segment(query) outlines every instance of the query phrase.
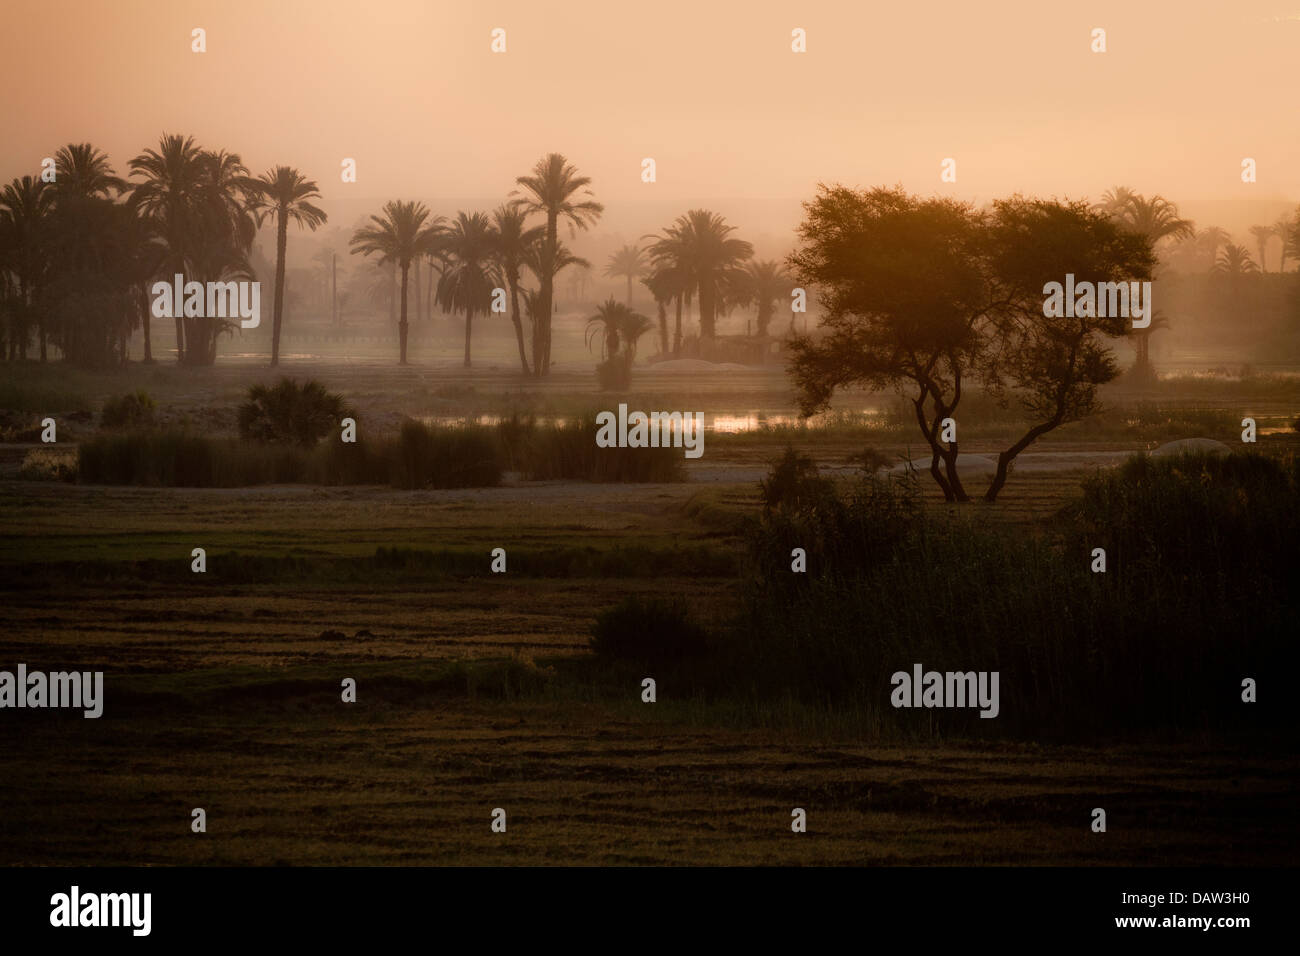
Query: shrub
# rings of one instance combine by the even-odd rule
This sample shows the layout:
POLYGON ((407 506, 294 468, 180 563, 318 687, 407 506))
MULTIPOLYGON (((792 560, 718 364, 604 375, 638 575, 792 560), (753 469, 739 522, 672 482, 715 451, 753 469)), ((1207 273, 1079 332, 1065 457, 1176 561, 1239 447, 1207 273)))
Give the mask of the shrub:
POLYGON ((19 477, 24 480, 45 480, 68 481, 75 480, 77 472, 77 454, 74 450, 42 447, 30 450, 25 455, 19 471, 19 477))
POLYGON ((101 413, 101 426, 108 427, 137 426, 152 422, 155 409, 155 402, 145 390, 139 390, 133 393, 127 393, 117 398, 105 401, 101 413))
POLYGON ((1295 460, 1238 454, 1157 459, 1141 456, 1088 482, 1081 498, 1059 516, 1054 536, 1026 534, 1013 527, 985 522, 976 510, 936 514, 915 507, 904 485, 867 480, 798 507, 770 512, 751 531, 743 614, 718 659, 718 686, 746 687, 767 700, 792 696, 817 705, 858 707, 871 727, 910 733, 1006 734, 1045 738, 1161 728, 1202 731, 1254 727, 1252 710, 1239 705, 1239 678, 1260 673, 1292 673, 1298 661, 1293 632, 1300 605, 1293 583, 1300 575, 1300 467, 1295 460), (975 710, 896 710, 888 705, 892 674, 917 663, 929 670, 999 671, 1002 712, 997 720, 980 720, 975 710), (808 549, 807 573, 791 572, 792 547, 808 549), (1107 573, 1090 571, 1092 547, 1107 548, 1107 573))
POLYGON ((668 600, 634 597, 625 599, 617 605, 598 614, 592 630, 590 645, 596 656, 608 660, 630 661, 655 666, 670 665, 700 654, 707 648, 704 630, 693 622, 684 602, 679 599, 668 600))
POLYGON ((775 462, 768 477, 760 481, 760 493, 765 513, 769 514, 775 511, 795 512, 814 505, 828 495, 833 489, 832 483, 818 476, 818 469, 812 458, 798 454, 791 445, 787 447, 781 458, 775 462))
POLYGON ((319 382, 310 381, 299 386, 293 378, 283 378, 273 386, 258 384, 250 387, 247 400, 240 406, 238 413, 239 434, 242 438, 270 443, 289 444, 311 447, 327 434, 340 428, 341 420, 346 417, 355 417, 356 413, 338 394, 328 392, 319 382))

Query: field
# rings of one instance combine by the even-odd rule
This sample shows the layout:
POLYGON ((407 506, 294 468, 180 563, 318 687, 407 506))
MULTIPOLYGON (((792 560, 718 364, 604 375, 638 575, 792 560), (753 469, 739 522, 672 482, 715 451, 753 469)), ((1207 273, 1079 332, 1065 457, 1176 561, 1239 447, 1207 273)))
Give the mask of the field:
MULTIPOLYGON (((0 667, 104 669, 107 699, 103 718, 8 712, 0 755, 0 862, 7 864, 598 864, 1276 864, 1294 859, 1300 759, 1268 736, 980 743, 925 734, 907 740, 869 739, 834 715, 797 707, 759 710, 683 693, 661 680, 655 705, 641 703, 641 672, 597 665, 586 647, 595 614, 629 595, 681 595, 704 623, 728 619, 738 596, 744 523, 759 510, 758 481, 788 442, 813 455, 828 474, 852 474, 866 445, 890 460, 921 457, 917 435, 888 423, 888 396, 849 396, 835 421, 801 430, 784 378, 771 370, 708 376, 638 372, 629 408, 710 409, 770 426, 708 435, 703 459, 688 463, 686 482, 649 485, 507 480, 498 488, 427 491, 293 485, 227 489, 104 487, 17 478, 32 440, 0 444, 0 559, 5 617, 0 667), (1108 807, 1108 833, 1089 832, 1089 813, 1108 807), (191 808, 207 809, 207 834, 190 833, 191 808), (489 572, 490 550, 507 549, 507 574, 489 572), (793 807, 808 810, 808 833, 790 833, 793 807), (489 831, 493 808, 507 809, 508 833, 489 831), (191 549, 206 549, 208 572, 190 573, 191 549), (340 702, 340 681, 357 680, 357 703, 340 702)), ((1089 471, 1175 436, 1238 441, 1242 415, 1258 415, 1267 447, 1296 444, 1283 427, 1300 406, 1294 385, 1271 380, 1254 388, 1190 383, 1182 390, 1110 395, 1111 424, 1079 423, 1033 448, 996 505, 971 504, 983 519, 1039 534, 1089 471)), ((500 374, 373 365, 292 367, 294 375, 319 379, 357 403, 363 428, 389 427, 405 414, 446 420, 522 413, 556 417, 604 404, 586 375, 560 374, 542 387, 500 374)), ((60 443, 88 438, 96 424, 70 416, 135 387, 149 389, 164 416, 230 434, 237 400, 250 382, 273 380, 265 368, 222 366, 193 372, 164 368, 40 378, 20 367, 0 387, 14 430, 47 413, 60 419, 60 443)), ((990 455, 1010 426, 992 413, 974 423, 963 453, 990 455)))

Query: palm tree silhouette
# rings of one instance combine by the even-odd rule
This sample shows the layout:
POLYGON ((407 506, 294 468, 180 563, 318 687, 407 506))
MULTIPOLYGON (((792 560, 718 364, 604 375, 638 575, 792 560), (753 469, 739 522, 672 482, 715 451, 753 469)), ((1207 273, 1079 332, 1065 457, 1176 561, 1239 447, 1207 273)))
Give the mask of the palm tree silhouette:
POLYGON ((325 213, 311 201, 321 198, 315 181, 308 180, 296 169, 282 165, 269 170, 256 180, 256 191, 251 205, 259 227, 268 215, 274 215, 276 220, 277 244, 275 291, 273 314, 271 367, 278 366, 283 312, 288 223, 292 221, 301 228, 307 228, 314 231, 328 219, 325 213))
POLYGON ((680 354, 682 339, 682 316, 683 304, 691 304, 697 282, 690 256, 691 230, 684 217, 680 217, 676 222, 664 229, 662 235, 651 235, 644 237, 653 241, 648 251, 654 268, 657 283, 672 290, 675 301, 675 325, 672 352, 675 357, 680 354))
POLYGON ((625 245, 611 256, 604 271, 604 275, 612 277, 625 276, 627 281, 627 306, 632 307, 632 297, 633 281, 646 273, 646 263, 643 250, 634 244, 625 245))
POLYGON ((577 170, 561 153, 550 153, 536 163, 531 175, 518 177, 515 183, 522 188, 510 194, 518 197, 522 208, 527 214, 538 213, 546 216, 546 230, 540 251, 538 276, 540 283, 537 320, 534 330, 534 374, 538 377, 546 376, 550 367, 551 328, 554 277, 558 272, 558 223, 561 218, 568 222, 571 234, 588 228, 598 220, 604 209, 603 205, 587 197, 592 196, 589 177, 578 175, 577 170))
POLYGON ((745 307, 757 305, 756 325, 759 337, 765 337, 774 314, 773 303, 789 296, 793 284, 783 264, 774 260, 747 262, 744 272, 744 276, 737 286, 737 304, 745 307))
POLYGON ((1214 273, 1236 279, 1242 276, 1259 272, 1258 266, 1251 258, 1249 251, 1244 247, 1230 242, 1220 254, 1214 268, 1214 273))
POLYGON ((598 372, 605 387, 625 390, 630 382, 631 367, 634 363, 638 340, 654 326, 647 317, 630 309, 627 305, 610 298, 597 307, 597 313, 588 319, 587 344, 589 349, 597 336, 601 339, 603 363, 598 372))
POLYGON ((1251 227, 1249 231, 1256 241, 1259 255, 1259 264, 1261 271, 1266 272, 1266 255, 1267 243, 1275 234, 1273 226, 1256 225, 1251 227))
POLYGON ((494 289, 502 287, 502 279, 496 265, 497 237, 492 221, 487 214, 479 212, 471 214, 460 212, 444 234, 442 245, 447 255, 448 263, 437 284, 434 300, 446 311, 464 313, 466 317, 465 334, 464 367, 471 367, 471 347, 472 319, 477 312, 485 314, 490 310, 494 289))
POLYGON ((430 212, 423 203, 412 201, 389 201, 383 208, 383 216, 371 216, 372 224, 358 229, 350 241, 352 254, 378 255, 381 264, 387 264, 400 270, 400 319, 399 323, 400 365, 407 365, 408 318, 408 278, 411 261, 418 256, 431 254, 440 247, 444 221, 441 216, 430 219, 430 212))
POLYGON ((685 217, 686 255, 689 271, 695 282, 699 298, 699 315, 701 338, 707 342, 715 338, 715 318, 729 285, 741 281, 741 263, 753 256, 753 247, 749 242, 729 237, 735 228, 727 224, 721 215, 702 209, 688 211, 685 217))
POLYGON ((5 256, 9 268, 16 277, 17 302, 10 310, 9 335, 10 360, 19 357, 26 358, 29 319, 35 311, 38 325, 40 361, 47 361, 47 334, 44 311, 35 307, 40 286, 46 271, 45 251, 53 193, 41 179, 30 176, 15 179, 0 192, 0 224, 4 237, 5 256))
POLYGON ((526 376, 531 374, 525 346, 519 299, 520 283, 520 271, 524 264, 528 249, 538 243, 545 234, 544 228, 540 226, 528 228, 525 224, 526 213, 516 202, 500 205, 493 213, 493 223, 496 239, 496 259, 508 287, 511 299, 511 317, 515 330, 522 372, 526 376))

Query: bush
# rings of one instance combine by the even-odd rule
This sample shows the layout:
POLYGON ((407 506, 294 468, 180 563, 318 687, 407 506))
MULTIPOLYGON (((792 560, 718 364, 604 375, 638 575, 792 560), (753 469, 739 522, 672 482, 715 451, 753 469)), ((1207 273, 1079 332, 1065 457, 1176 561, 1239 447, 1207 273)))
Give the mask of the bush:
POLYGON ((683 601, 652 598, 629 597, 614 607, 598 613, 589 644, 597 657, 608 660, 629 661, 654 666, 668 666, 700 654, 707 648, 704 630, 693 622, 683 601))
POLYGON ((239 436, 247 440, 311 447, 332 431, 339 431, 343 417, 356 417, 355 411, 339 395, 329 392, 319 382, 309 381, 299 386, 293 378, 283 378, 273 386, 258 384, 250 387, 247 400, 238 409, 239 436))
POLYGON ((139 390, 133 393, 127 393, 117 398, 105 401, 101 413, 101 426, 108 427, 136 426, 152 423, 156 403, 145 390, 139 390))
MULTIPOLYGON (((720 655, 715 680, 720 688, 746 687, 766 701, 792 696, 816 706, 855 707, 873 728, 912 733, 1021 735, 1039 739, 1158 729, 1205 731, 1255 727, 1253 710, 1240 706, 1240 677, 1262 673, 1292 673, 1297 663, 1294 631, 1300 608, 1293 582, 1300 577, 1300 468, 1295 460, 1236 454, 1163 459, 1137 458, 1088 482, 1081 498, 1059 516, 1054 536, 1026 534, 1014 527, 983 521, 975 510, 936 514, 916 508, 905 485, 867 480, 796 507, 770 512, 751 531, 743 614, 720 655), (888 704, 892 675, 919 662, 927 669, 1000 672, 1001 713, 997 720, 980 720, 975 709, 895 710, 888 704), (808 549, 807 573, 790 570, 793 547, 808 549), (1091 573, 1091 550, 1106 547, 1107 573, 1091 573)), ((1269 719, 1296 722, 1294 713, 1269 719)))
POLYGON ((602 391, 624 392, 629 390, 634 358, 634 354, 624 353, 618 353, 599 363, 596 368, 596 375, 598 383, 602 391))
POLYGON ((27 452, 20 467, 19 477, 24 480, 40 480, 71 481, 75 480, 77 471, 77 454, 75 450, 40 447, 27 452))
POLYGON ((760 480, 760 494, 766 515, 775 511, 795 512, 814 506, 833 491, 833 483, 818 476, 818 468, 811 458, 797 453, 791 445, 787 447, 781 458, 775 462, 767 479, 760 480))

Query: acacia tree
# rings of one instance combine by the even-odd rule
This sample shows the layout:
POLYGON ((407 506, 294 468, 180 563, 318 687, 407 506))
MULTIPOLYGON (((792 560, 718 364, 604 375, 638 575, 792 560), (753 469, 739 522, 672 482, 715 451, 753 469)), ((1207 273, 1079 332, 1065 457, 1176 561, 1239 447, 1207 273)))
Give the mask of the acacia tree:
POLYGON ((991 340, 990 363, 981 371, 985 389, 1004 398, 1011 392, 1033 424, 1013 443, 999 454, 995 476, 984 497, 994 502, 1006 482, 1011 462, 1035 440, 1061 425, 1098 412, 1097 387, 1116 378, 1120 369, 1105 339, 1127 335, 1132 329, 1130 316, 1121 314, 1094 315, 1103 309, 1075 307, 1073 315, 1052 316, 1044 306, 1045 285, 1073 273, 1076 285, 1150 280, 1156 261, 1151 235, 1120 227, 1110 218, 1089 210, 1086 204, 1017 198, 995 201, 990 224, 988 275, 1001 300, 986 333, 991 340))
POLYGON ((1079 203, 1048 202, 1014 197, 983 211, 949 199, 918 200, 897 189, 854 190, 822 187, 799 229, 801 245, 788 261, 801 284, 816 287, 825 309, 825 335, 795 337, 791 369, 804 415, 826 409, 835 389, 850 385, 907 389, 919 427, 932 451, 930 472, 948 501, 969 501, 958 471, 958 442, 942 442, 944 420, 954 417, 966 386, 978 384, 1005 405, 1015 398, 1034 422, 1020 438, 999 455, 997 474, 983 497, 996 501, 1015 457, 1045 432, 1096 411, 1096 386, 1114 378, 1118 369, 1103 337, 1125 334, 1129 320, 1122 316, 1073 315, 1056 319, 1044 313, 1044 285, 1074 274, 1079 282, 1147 280, 1154 263, 1150 241, 1079 203))
POLYGON ((989 343, 976 327, 993 305, 983 271, 984 216, 966 204, 946 198, 919 200, 899 189, 879 188, 861 192, 840 186, 822 187, 814 201, 805 204, 805 219, 797 231, 802 244, 788 259, 799 284, 818 288, 823 305, 825 334, 819 337, 796 336, 792 343, 792 372, 804 416, 827 409, 834 389, 854 385, 905 390, 913 407, 916 421, 932 453, 930 473, 948 501, 969 500, 957 471, 958 443, 940 443, 944 419, 953 416, 961 400, 964 383, 976 370, 989 343))

